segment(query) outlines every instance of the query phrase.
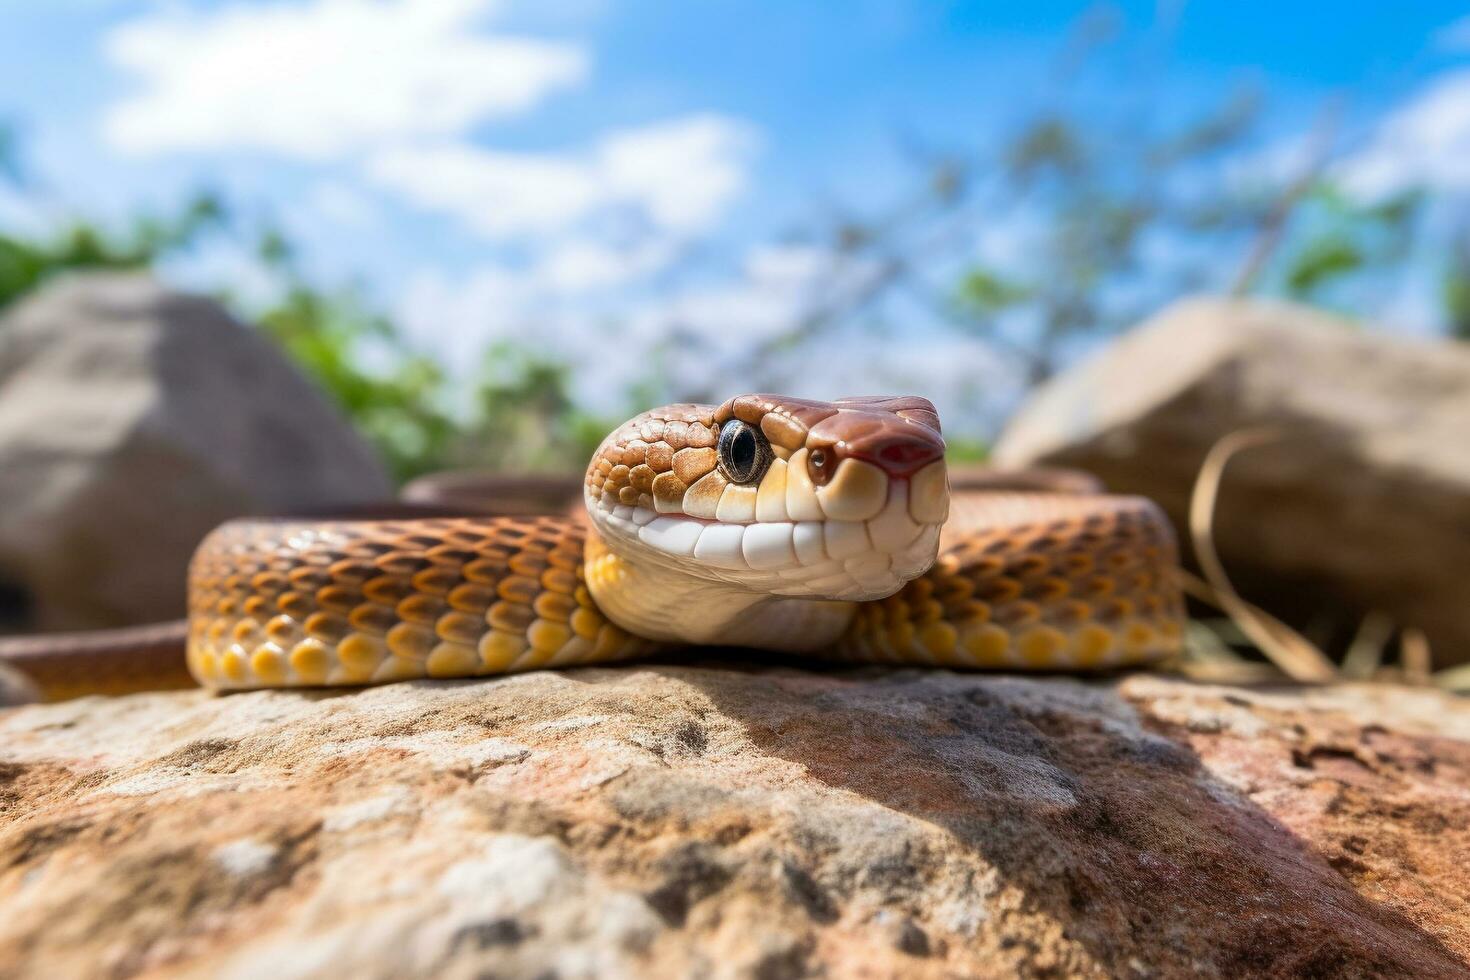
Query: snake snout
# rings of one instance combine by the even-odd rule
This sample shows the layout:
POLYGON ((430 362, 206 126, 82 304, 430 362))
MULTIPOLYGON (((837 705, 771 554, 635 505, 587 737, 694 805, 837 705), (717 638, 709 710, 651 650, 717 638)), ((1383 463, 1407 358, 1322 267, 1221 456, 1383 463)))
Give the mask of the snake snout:
POLYGON ((942 458, 945 452, 945 444, 939 435, 923 425, 901 422, 886 424, 876 432, 839 447, 838 455, 861 459, 876 465, 892 478, 908 478, 931 463, 942 458))
POLYGON ((838 461, 844 458, 858 459, 876 466, 891 478, 906 479, 944 456, 946 446, 939 430, 937 417, 931 410, 906 412, 872 409, 863 406, 830 416, 812 427, 809 445, 826 445, 838 461))

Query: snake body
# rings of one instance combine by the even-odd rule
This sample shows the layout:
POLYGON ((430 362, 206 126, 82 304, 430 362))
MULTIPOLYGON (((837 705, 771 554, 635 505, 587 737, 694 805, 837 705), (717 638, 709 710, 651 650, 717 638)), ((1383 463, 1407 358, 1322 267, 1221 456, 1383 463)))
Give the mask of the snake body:
POLYGON ((584 486, 585 516, 453 517, 375 521, 234 521, 214 531, 191 563, 187 664, 199 683, 217 688, 368 684, 423 677, 464 677, 623 659, 690 644, 744 646, 858 661, 970 668, 1089 669, 1150 662, 1178 651, 1184 623, 1172 531, 1157 507, 1142 498, 1066 493, 950 493, 937 414, 922 397, 821 401, 748 394, 716 406, 676 405, 644 413, 610 433, 590 462, 584 486))

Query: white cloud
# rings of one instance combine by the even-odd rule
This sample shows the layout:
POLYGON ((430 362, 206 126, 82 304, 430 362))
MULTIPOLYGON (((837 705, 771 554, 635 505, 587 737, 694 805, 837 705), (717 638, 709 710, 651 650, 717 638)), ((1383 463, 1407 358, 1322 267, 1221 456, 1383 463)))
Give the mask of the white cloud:
POLYGON ((653 355, 676 339, 698 350, 685 379, 692 390, 713 382, 733 357, 789 327, 804 308, 808 288, 828 262, 816 250, 761 246, 748 253, 740 270, 728 280, 695 285, 653 298, 622 293, 594 297, 566 288, 570 280, 603 283, 617 270, 610 254, 576 244, 525 269, 489 264, 458 280, 427 270, 413 278, 399 307, 399 319, 414 342, 450 363, 472 367, 492 344, 505 340, 554 354, 577 369, 578 389, 587 404, 604 409, 617 408, 626 387, 649 373, 653 355))
POLYGON ((496 237, 564 227, 589 211, 598 202, 599 194, 595 173, 574 161, 550 155, 516 154, 483 149, 468 144, 392 149, 376 156, 367 167, 370 178, 424 208, 458 216, 487 236, 496 237))
POLYGON ((291 4, 249 5, 237 3, 206 13, 166 9, 125 23, 106 38, 109 59, 142 78, 143 90, 111 107, 103 120, 104 135, 115 148, 134 153, 231 148, 261 149, 291 157, 319 160, 410 138, 441 138, 459 133, 477 122, 527 111, 558 89, 580 82, 587 72, 587 57, 579 45, 486 34, 476 29, 500 5, 494 0, 310 0, 291 4))
MULTIPOLYGON (((798 329, 825 311, 845 311, 883 272, 877 264, 809 246, 767 244, 748 250, 740 274, 725 282, 693 287, 637 306, 625 316, 625 331, 617 343, 648 352, 664 346, 667 353, 659 366, 665 378, 677 379, 673 395, 704 394, 718 398, 745 390, 776 390, 799 396, 826 399, 858 394, 921 394, 934 400, 948 421, 969 429, 1002 398, 1014 396, 1017 380, 996 352, 979 339, 959 336, 919 317, 901 313, 881 329, 868 329, 860 317, 840 315, 820 334, 801 339, 798 329), (779 353, 754 356, 773 342, 780 342, 779 353)), ((648 375, 647 360, 636 363, 632 381, 648 375)))
POLYGON ((737 390, 775 387, 819 399, 854 393, 917 392, 934 398, 951 421, 971 424, 998 400, 1015 395, 1016 378, 982 341, 921 327, 907 332, 868 332, 848 326, 761 364, 749 356, 763 343, 784 335, 824 298, 860 287, 874 269, 808 246, 767 245, 752 248, 731 278, 692 285, 658 297, 611 295, 592 300, 560 291, 550 262, 523 271, 491 264, 459 280, 428 271, 416 277, 399 308, 399 319, 416 342, 451 363, 473 368, 493 342, 509 341, 553 356, 572 367, 578 402, 601 413, 623 409, 629 386, 655 376, 671 386, 675 397, 704 394, 722 397, 737 390))
POLYGON ((55 219, 45 214, 35 195, 29 193, 23 188, 9 184, 0 176, 0 227, 5 227, 7 234, 41 236, 53 230, 55 219))
POLYGON ((228 0, 211 11, 171 4, 127 21, 105 38, 109 58, 139 78, 139 91, 113 104, 103 116, 103 134, 113 147, 137 154, 192 150, 254 150, 309 163, 315 179, 290 206, 297 218, 340 231, 382 226, 384 193, 429 212, 443 213, 519 257, 519 266, 490 266, 463 283, 427 274, 406 304, 413 308, 454 306, 456 322, 484 321, 483 312, 447 295, 463 287, 481 302, 498 303, 490 321, 634 285, 667 266, 693 238, 710 230, 744 187, 757 136, 749 124, 711 113, 698 113, 595 134, 588 143, 547 152, 512 152, 475 143, 470 131, 483 120, 530 110, 554 92, 584 80, 589 59, 579 44, 527 40, 504 26, 487 32, 486 22, 526 24, 525 12, 505 9, 510 0, 228 0))
POLYGON ((379 226, 382 221, 382 216, 375 202, 352 185, 338 180, 322 180, 315 185, 308 194, 307 203, 308 209, 330 222, 347 227, 364 229, 379 226))
POLYGON ((286 287, 277 271, 269 268, 253 250, 233 242, 216 240, 163 259, 155 269, 165 282, 181 288, 204 293, 227 292, 231 300, 245 310, 265 309, 282 301, 286 287))
POLYGON ((408 339, 416 346, 433 355, 455 371, 476 368, 485 350, 496 341, 511 339, 521 325, 522 317, 531 311, 533 292, 515 270, 498 265, 487 265, 464 277, 456 279, 436 269, 425 269, 413 274, 398 300, 396 318, 408 339))
POLYGON ((1365 149, 1344 161, 1338 173, 1348 190, 1368 198, 1380 197, 1418 185, 1451 192, 1470 192, 1470 69, 1462 69, 1442 74, 1400 108, 1390 113, 1380 124, 1365 149))
POLYGON ((1315 165, 1320 154, 1315 134, 1296 132, 1229 155, 1218 168, 1201 168, 1190 175, 1191 181, 1182 189, 1206 194, 1217 190, 1222 182, 1238 193, 1273 193, 1289 184, 1315 165))
POLYGON ((645 277, 664 267, 675 255, 677 248, 666 240, 655 240, 636 246, 619 248, 591 241, 572 240, 558 246, 545 255, 532 274, 537 284, 551 290, 579 292, 616 287, 645 277))
POLYGON ((734 356, 792 329, 819 300, 815 290, 821 289, 824 296, 838 293, 844 285, 861 277, 856 270, 822 250, 806 246, 782 245, 759 245, 746 252, 741 274, 725 282, 690 288, 641 307, 632 318, 633 329, 649 345, 677 332, 698 344, 712 361, 734 356))
POLYGON ((461 143, 385 150, 368 163, 369 177, 422 207, 455 215, 489 238, 558 232, 602 214, 631 209, 653 229, 682 235, 703 230, 744 187, 746 163, 756 140, 747 124, 712 114, 701 114, 606 134, 588 153, 540 154, 499 152, 461 143))
POLYGON ((715 115, 703 114, 613 133, 602 141, 597 158, 607 186, 617 195, 643 202, 655 224, 675 230, 698 228, 710 220, 744 187, 744 159, 753 146, 754 136, 749 127, 715 115))

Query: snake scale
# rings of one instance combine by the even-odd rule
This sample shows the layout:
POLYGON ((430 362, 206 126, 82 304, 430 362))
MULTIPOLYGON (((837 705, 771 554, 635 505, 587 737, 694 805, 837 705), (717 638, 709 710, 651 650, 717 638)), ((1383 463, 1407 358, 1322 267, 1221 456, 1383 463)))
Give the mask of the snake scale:
MULTIPOLYGON (((679 404, 640 414, 606 436, 586 471, 583 516, 443 517, 365 521, 240 520, 220 526, 201 543, 189 571, 188 670, 200 684, 217 689, 369 684, 424 677, 465 677, 626 659, 689 645, 740 646, 852 661, 968 668, 1097 669, 1151 662, 1179 651, 1184 616, 1173 533, 1157 506, 1141 498, 1086 493, 950 492, 939 421, 933 405, 923 397, 853 398, 824 402, 762 394, 736 397, 718 406, 679 404)), ((84 666, 86 652, 53 650, 28 665, 54 668, 69 655, 84 666)), ((89 686, 72 672, 66 694, 89 686)))

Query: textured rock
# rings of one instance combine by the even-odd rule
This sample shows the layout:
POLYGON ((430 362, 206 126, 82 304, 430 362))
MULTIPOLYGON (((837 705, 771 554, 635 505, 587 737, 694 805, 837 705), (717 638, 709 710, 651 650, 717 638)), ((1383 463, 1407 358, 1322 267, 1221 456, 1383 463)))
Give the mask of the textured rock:
POLYGON ((1230 465, 1220 499, 1216 539, 1222 557, 1245 594, 1302 624, 1336 621, 1342 635, 1371 608, 1388 613, 1399 625, 1424 628, 1441 664, 1463 661, 1470 647, 1470 473, 1470 344, 1408 340, 1365 331, 1350 322, 1288 304, 1253 301, 1197 300, 1176 305, 1082 365, 1041 388, 1004 431, 995 455, 1005 466, 1044 463, 1083 468, 1099 475, 1110 488, 1154 497, 1182 527, 1190 489, 1209 447, 1230 432, 1262 424, 1278 425, 1289 435, 1284 441, 1240 454, 1230 465))
POLYGON ((1141 676, 1115 684, 954 674, 650 665, 521 675, 492 681, 403 684, 353 693, 157 694, 14 708, 0 714, 0 976, 552 976, 1173 976, 1462 977, 1470 954, 1470 796, 1470 708, 1441 694, 1376 687, 1258 693, 1141 676))
POLYGON ((28 595, 32 625, 44 629, 88 628, 168 618, 183 614, 185 566, 195 544, 215 523, 243 513, 277 512, 381 499, 391 492, 384 470, 353 430, 263 336, 236 323, 215 303, 166 291, 146 278, 129 275, 85 275, 62 279, 9 312, 0 323, 0 571, 0 580, 28 595))

